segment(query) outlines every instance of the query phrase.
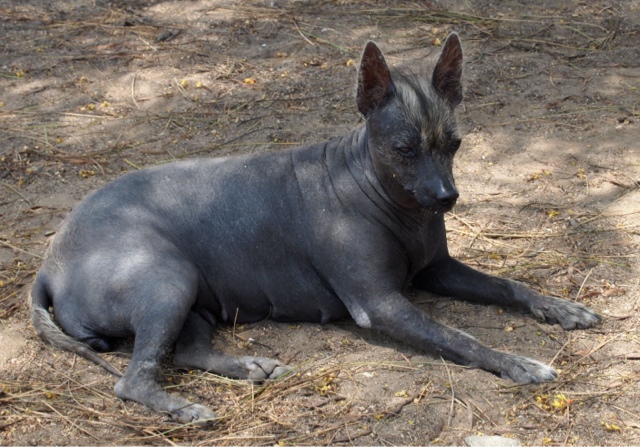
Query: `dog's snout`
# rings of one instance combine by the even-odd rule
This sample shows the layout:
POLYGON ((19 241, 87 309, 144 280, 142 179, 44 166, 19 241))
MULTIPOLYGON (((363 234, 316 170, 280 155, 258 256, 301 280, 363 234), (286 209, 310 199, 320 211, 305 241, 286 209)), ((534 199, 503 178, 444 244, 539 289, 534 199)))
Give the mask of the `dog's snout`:
POLYGON ((459 196, 458 191, 454 188, 449 189, 443 189, 438 192, 436 196, 436 199, 439 205, 446 208, 450 208, 454 206, 459 196))

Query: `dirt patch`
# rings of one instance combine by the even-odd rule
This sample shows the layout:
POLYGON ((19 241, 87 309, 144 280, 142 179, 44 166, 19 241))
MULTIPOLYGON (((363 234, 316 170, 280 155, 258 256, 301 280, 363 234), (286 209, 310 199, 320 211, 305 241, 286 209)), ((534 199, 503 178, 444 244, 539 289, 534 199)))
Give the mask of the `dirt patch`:
MULTIPOLYGON (((633 1, 486 2, 481 0, 429 2, 191 1, 0 1, 0 143, 0 383, 0 443, 7 444, 360 444, 459 444, 470 434, 511 436, 531 444, 627 445, 640 443, 638 304, 639 297, 640 121, 640 3, 633 1), (460 33, 465 51, 466 95, 459 117, 465 139, 454 171, 463 198, 447 219, 453 255, 482 270, 523 281, 545 293, 581 301, 605 315, 604 323, 593 330, 566 332, 504 309, 472 305, 415 292, 417 304, 440 321, 467 331, 490 346, 541 359, 562 371, 558 382, 520 387, 484 372, 462 368, 345 323, 325 326, 266 323, 221 331, 215 342, 227 352, 277 357, 299 368, 297 376, 261 387, 193 371, 166 370, 165 384, 214 408, 225 418, 214 428, 183 427, 139 405, 113 398, 114 378, 96 366, 42 344, 29 325, 26 291, 45 251, 45 243, 74 204, 91 191, 127 171, 180 158, 273 150, 344 134, 360 122, 353 96, 356 65, 364 42, 374 39, 392 64, 417 69, 438 52, 438 44, 453 29, 460 33)), ((104 356, 121 370, 127 366, 127 350, 104 356)))
POLYGON ((10 367, 9 362, 20 354, 21 350, 26 344, 26 340, 22 334, 25 332, 25 328, 21 321, 14 324, 9 324, 5 327, 4 325, 0 326, 0 346, 2 346, 2 350, 0 352, 0 367, 8 368, 10 367))

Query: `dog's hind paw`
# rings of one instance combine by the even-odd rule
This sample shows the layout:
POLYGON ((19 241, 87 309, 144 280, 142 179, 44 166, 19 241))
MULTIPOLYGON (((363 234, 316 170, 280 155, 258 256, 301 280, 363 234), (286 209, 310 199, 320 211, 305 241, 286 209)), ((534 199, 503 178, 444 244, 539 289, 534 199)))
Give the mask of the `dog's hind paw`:
POLYGON ((240 365, 246 369, 248 373, 247 378, 252 381, 256 382, 260 382, 271 379, 275 379, 292 370, 292 368, 273 359, 260 357, 251 357, 247 356, 245 357, 240 357, 239 360, 240 365))
POLYGON ((515 355, 510 355, 503 360, 501 375, 504 379, 510 379, 520 384, 539 383, 552 381, 556 379, 558 374, 554 369, 545 364, 529 358, 515 355))
POLYGON ((217 417, 216 413, 210 409, 202 405, 193 403, 195 404, 188 405, 172 412, 172 417, 183 423, 190 423, 194 425, 204 426, 205 425, 214 424, 217 417))

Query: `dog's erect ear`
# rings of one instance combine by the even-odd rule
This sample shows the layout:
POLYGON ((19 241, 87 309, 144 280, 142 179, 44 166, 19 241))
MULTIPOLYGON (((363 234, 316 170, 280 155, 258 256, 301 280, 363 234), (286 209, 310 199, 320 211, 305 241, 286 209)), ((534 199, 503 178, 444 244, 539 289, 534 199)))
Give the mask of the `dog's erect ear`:
POLYGON ((463 58, 461 44, 457 33, 451 33, 447 38, 440 56, 433 73, 432 80, 432 84, 438 94, 447 100, 452 107, 456 107, 461 102, 463 97, 461 80, 462 72, 462 60, 463 58))
POLYGON ((361 60, 358 77, 357 96, 357 103, 359 111, 366 117, 375 108, 381 106, 386 99, 396 91, 392 81, 390 71, 380 50, 374 42, 370 41, 365 46, 361 60))

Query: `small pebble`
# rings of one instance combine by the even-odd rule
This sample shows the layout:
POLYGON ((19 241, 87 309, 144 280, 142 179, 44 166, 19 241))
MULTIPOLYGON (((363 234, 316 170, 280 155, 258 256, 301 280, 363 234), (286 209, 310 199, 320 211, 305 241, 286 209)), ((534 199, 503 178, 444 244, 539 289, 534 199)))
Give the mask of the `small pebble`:
POLYGON ((499 436, 482 436, 472 435, 474 436, 469 436, 464 439, 465 444, 469 447, 518 447, 522 445, 520 441, 516 439, 512 438, 508 438, 499 436))

